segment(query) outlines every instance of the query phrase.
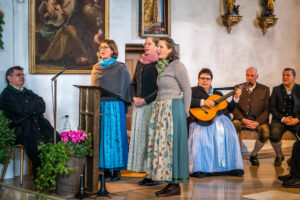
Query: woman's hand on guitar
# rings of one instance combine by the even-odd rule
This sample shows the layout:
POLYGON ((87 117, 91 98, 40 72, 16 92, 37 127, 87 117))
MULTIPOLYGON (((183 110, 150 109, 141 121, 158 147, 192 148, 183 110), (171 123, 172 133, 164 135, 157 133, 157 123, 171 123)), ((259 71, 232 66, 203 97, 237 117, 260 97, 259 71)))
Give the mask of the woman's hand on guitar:
POLYGON ((235 93, 234 98, 238 99, 241 95, 242 91, 240 88, 238 88, 235 93))
POLYGON ((204 100, 204 106, 209 107, 207 108, 211 108, 215 106, 215 102, 211 100, 204 100))

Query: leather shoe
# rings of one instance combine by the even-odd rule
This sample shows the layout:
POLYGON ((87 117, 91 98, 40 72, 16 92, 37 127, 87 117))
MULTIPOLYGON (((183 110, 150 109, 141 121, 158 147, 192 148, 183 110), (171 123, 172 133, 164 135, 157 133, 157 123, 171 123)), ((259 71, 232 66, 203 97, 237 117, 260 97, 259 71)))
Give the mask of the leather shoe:
POLYGON ((284 161, 284 156, 276 156, 274 163, 274 166, 281 166, 283 159, 284 161))
POLYGON ((284 181, 284 182, 289 180, 293 178, 293 175, 292 177, 289 173, 288 175, 278 176, 278 178, 280 181, 284 181))
POLYGON ((283 187, 296 188, 300 188, 300 179, 294 178, 294 177, 291 179, 283 182, 282 185, 283 187))
POLYGON ((138 185, 145 186, 153 186, 158 185, 161 183, 156 182, 151 179, 147 178, 145 178, 137 184, 140 184, 138 185))
POLYGON ((258 166, 259 164, 259 162, 257 158, 257 155, 253 156, 250 156, 250 161, 253 167, 254 166, 258 166))
POLYGON ((113 181, 119 181, 121 176, 121 174, 119 170, 118 171, 114 171, 113 174, 112 178, 111 176, 111 181, 115 182, 113 181))
POLYGON ((156 192, 155 193, 156 197, 157 196, 162 193, 163 193, 168 190, 168 188, 172 185, 170 184, 169 184, 162 189, 156 192))
POLYGON ((167 190, 164 191, 164 192, 157 194, 156 192, 156 196, 161 197, 166 197, 176 195, 180 195, 180 188, 179 184, 168 184, 170 185, 167 190))
POLYGON ((112 177, 112 173, 108 170, 105 170, 104 173, 105 179, 110 178, 112 177))

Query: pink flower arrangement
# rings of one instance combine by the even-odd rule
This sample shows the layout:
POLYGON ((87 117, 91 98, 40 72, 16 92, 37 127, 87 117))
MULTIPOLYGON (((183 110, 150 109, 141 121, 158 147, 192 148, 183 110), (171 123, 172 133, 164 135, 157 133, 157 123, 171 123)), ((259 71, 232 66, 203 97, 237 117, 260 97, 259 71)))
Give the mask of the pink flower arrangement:
POLYGON ((80 130, 75 131, 71 130, 69 131, 63 132, 60 134, 61 140, 65 143, 67 143, 71 141, 72 143, 76 144, 80 144, 81 140, 83 143, 88 137, 88 136, 84 131, 80 130))

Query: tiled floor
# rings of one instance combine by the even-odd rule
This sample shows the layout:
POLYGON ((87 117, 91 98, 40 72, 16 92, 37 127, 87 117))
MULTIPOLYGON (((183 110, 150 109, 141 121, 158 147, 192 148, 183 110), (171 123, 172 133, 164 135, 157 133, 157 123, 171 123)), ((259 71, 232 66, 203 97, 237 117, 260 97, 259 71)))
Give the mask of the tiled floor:
MULTIPOLYGON (((189 182, 182 185, 182 194, 179 196, 175 196, 162 199, 238 199, 248 199, 242 196, 246 195, 273 190, 291 193, 299 195, 300 200, 300 189, 285 188, 281 187, 281 183, 276 177, 288 173, 288 167, 285 161, 281 167, 273 167, 274 158, 268 158, 266 159, 260 159, 260 167, 255 167, 251 166, 248 160, 244 160, 245 173, 244 177, 212 177, 200 179, 198 178, 191 178, 189 182)), ((95 200, 106 199, 117 199, 115 200, 136 199, 140 200, 143 199, 158 199, 153 193, 161 188, 165 185, 150 187, 143 187, 136 184, 141 178, 122 177, 121 182, 107 183, 107 189, 111 194, 107 197, 99 197, 95 195, 91 195, 85 200, 97 199, 95 200)), ((18 179, 11 179, 4 182, 10 184, 19 185, 18 179)), ((24 183, 23 187, 28 189, 32 187, 32 185, 27 179, 24 183)), ((287 200, 283 194, 283 197, 279 196, 277 198, 287 200)))

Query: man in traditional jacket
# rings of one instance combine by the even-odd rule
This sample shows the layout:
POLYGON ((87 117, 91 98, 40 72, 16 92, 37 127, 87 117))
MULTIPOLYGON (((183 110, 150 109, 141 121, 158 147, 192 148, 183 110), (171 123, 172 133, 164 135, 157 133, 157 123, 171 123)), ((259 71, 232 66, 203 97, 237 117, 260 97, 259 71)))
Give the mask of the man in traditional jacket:
MULTIPOLYGON (((282 75, 282 84, 273 88, 273 89, 270 101, 270 111, 272 115, 272 121, 270 125, 270 140, 273 147, 276 153, 276 157, 284 158, 283 157, 281 146, 281 140, 282 136, 286 130, 288 130, 295 134, 300 132, 300 85, 295 83, 296 73, 294 69, 290 68, 284 68, 282 75)), ((300 167, 300 162, 298 159, 298 163, 300 167)), ((278 164, 281 165, 281 162, 278 164)))
POLYGON ((252 130, 257 131, 259 136, 256 141, 254 149, 251 154, 250 159, 251 165, 256 166, 260 164, 257 158, 257 154, 269 137, 269 128, 268 124, 269 110, 269 98, 270 94, 269 87, 259 83, 256 81, 258 77, 257 69, 254 67, 249 67, 246 71, 246 80, 251 87, 243 89, 239 102, 237 106, 233 112, 234 119, 233 123, 238 133, 242 130, 252 130))
POLYGON ((43 99, 31 91, 24 87, 23 87, 25 79, 24 80, 23 67, 15 66, 8 69, 6 73, 6 80, 8 84, 6 88, 2 92, 0 96, 0 109, 4 111, 5 116, 9 118, 12 122, 12 126, 14 127, 16 136, 17 136, 16 143, 24 146, 26 153, 32 162, 33 173, 35 173, 37 168, 40 164, 38 146, 41 142, 49 142, 53 141, 53 134, 54 130, 48 120, 44 118, 43 114, 45 111, 45 103, 43 99))

